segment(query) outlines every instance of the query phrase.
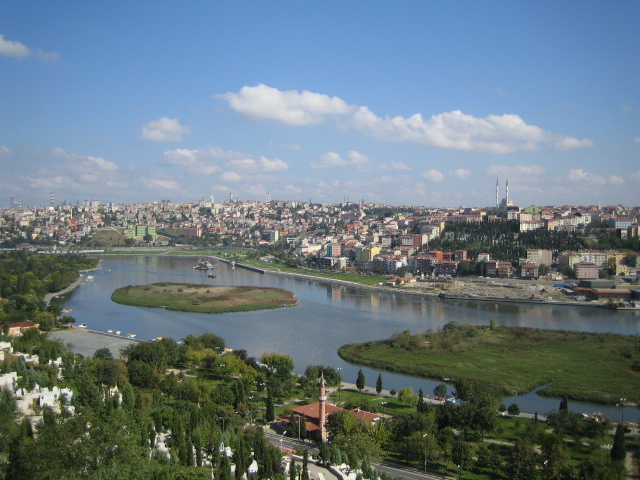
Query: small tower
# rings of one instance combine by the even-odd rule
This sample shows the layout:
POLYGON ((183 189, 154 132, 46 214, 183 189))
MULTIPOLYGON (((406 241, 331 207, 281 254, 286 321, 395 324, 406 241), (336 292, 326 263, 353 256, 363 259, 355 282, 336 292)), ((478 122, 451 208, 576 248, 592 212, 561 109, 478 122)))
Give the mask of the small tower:
POLYGON ((327 398, 325 386, 325 382, 323 372, 320 379, 319 404, 319 423, 321 438, 322 442, 327 442, 328 437, 326 427, 326 402, 327 398))

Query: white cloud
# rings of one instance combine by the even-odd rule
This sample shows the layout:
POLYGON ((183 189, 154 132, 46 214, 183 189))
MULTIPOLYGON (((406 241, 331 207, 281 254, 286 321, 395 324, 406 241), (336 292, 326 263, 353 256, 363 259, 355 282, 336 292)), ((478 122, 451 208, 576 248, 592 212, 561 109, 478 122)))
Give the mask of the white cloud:
POLYGON ((258 163, 263 172, 280 172, 285 171, 289 169, 289 165, 285 161, 278 159, 271 160, 262 156, 258 158, 258 163))
POLYGON ((221 179, 225 181, 232 182, 237 182, 242 180, 242 177, 236 172, 230 171, 226 171, 228 172, 223 172, 220 176, 221 179))
POLYGON ((219 148, 209 147, 201 150, 179 149, 164 152, 164 158, 169 164, 184 167, 190 174, 199 176, 215 174, 225 169, 221 177, 231 181, 238 181, 242 179, 241 171, 249 176, 262 175, 289 170, 289 164, 281 159, 271 159, 261 156, 256 159, 250 157, 240 152, 232 151, 226 151, 219 148))
POLYGON ((451 175, 459 178, 460 179, 468 178, 471 175, 471 171, 467 169, 457 169, 453 171, 452 170, 451 175))
POLYGON ((232 109, 251 118, 259 120, 277 120, 283 123, 293 125, 310 125, 324 122, 327 115, 343 115, 353 112, 355 107, 347 105, 341 98, 305 91, 299 92, 295 90, 283 91, 261 84, 254 87, 245 86, 237 93, 229 93, 213 96, 227 102, 232 109))
POLYGON ((321 155, 317 162, 312 162, 311 167, 319 169, 345 167, 355 168, 357 171, 364 172, 370 171, 374 166, 371 160, 365 155, 356 151, 349 151, 345 159, 337 153, 331 152, 321 155))
POLYGON ((35 51, 35 55, 40 59, 42 63, 56 63, 59 59, 59 54, 55 52, 47 52, 39 49, 35 51))
POLYGON ((570 137, 562 137, 553 143, 557 150, 570 150, 578 148, 584 148, 593 146, 593 141, 589 139, 584 139, 580 140, 576 138, 570 137))
POLYGON ((404 171, 408 171, 412 170, 412 168, 403 162, 392 162, 391 165, 393 169, 398 170, 404 171))
POLYGON ((608 179, 609 183, 615 185, 621 185, 625 183, 623 178, 619 176, 613 175, 611 176, 609 176, 608 179))
POLYGON ((107 172, 114 172, 119 169, 116 163, 98 157, 87 156, 88 163, 92 166, 90 167, 94 169, 96 168, 102 171, 107 172))
POLYGON ((8 155, 12 152, 10 150, 7 146, 1 145, 0 145, 0 156, 3 156, 8 155))
POLYGON ((16 58, 21 58, 26 57, 32 54, 31 50, 25 45, 17 41, 12 41, 4 39, 4 35, 0 34, 0 54, 16 58))
POLYGON ((301 188, 293 185, 286 185, 284 188, 284 189, 286 193, 296 195, 302 193, 303 191, 301 188))
POLYGON ((6 40, 2 34, 0 34, 0 55, 12 57, 18 59, 28 57, 35 54, 36 57, 40 59, 44 63, 56 63, 59 59, 59 54, 54 52, 48 52, 38 49, 33 50, 22 43, 17 41, 6 40))
POLYGON ((486 171, 487 175, 494 177, 496 177, 519 180, 527 180, 528 183, 533 179, 542 175, 545 173, 545 169, 538 165, 491 165, 486 171))
POLYGON ((77 184, 66 175, 59 175, 55 176, 47 175, 37 177, 27 177, 29 182, 29 186, 33 188, 42 188, 49 189, 62 187, 69 188, 69 186, 76 186, 77 184))
POLYGON ((266 189, 263 184, 257 184, 253 185, 249 185, 244 188, 244 192, 250 195, 252 195, 258 197, 264 196, 266 189))
POLYGON ((537 150, 544 146, 561 150, 590 147, 594 143, 589 139, 580 139, 552 133, 537 126, 526 124, 522 118, 514 114, 490 115, 484 118, 478 118, 457 110, 433 115, 425 120, 420 112, 408 118, 399 116, 380 118, 367 107, 350 105, 339 98, 306 91, 283 91, 261 84, 254 87, 245 86, 237 93, 229 93, 213 96, 227 102, 230 108, 247 117, 258 120, 273 120, 292 125, 306 126, 322 123, 332 118, 341 126, 358 130, 367 135, 390 142, 411 142, 441 148, 497 154, 537 150))
POLYGON ((160 118, 149 122, 142 126, 142 133, 140 134, 140 138, 148 140, 164 142, 178 142, 182 141, 184 135, 189 133, 190 127, 182 126, 177 119, 171 119, 167 117, 162 117, 160 118))
POLYGON ((143 181, 146 186, 153 189, 160 189, 176 191, 181 191, 179 184, 175 180, 163 179, 158 178, 154 179, 144 178, 143 181))
POLYGON ((619 185, 624 184, 624 180, 622 177, 613 175, 606 177, 579 169, 571 169, 568 175, 568 178, 571 182, 584 184, 587 185, 600 186, 608 184, 615 185, 619 185))
POLYGON ((96 183, 98 180, 98 176, 94 174, 80 174, 79 179, 84 183, 96 183))
POLYGON ((444 175, 438 170, 434 169, 430 169, 430 170, 422 172, 422 177, 430 181, 435 183, 439 183, 443 181, 444 179, 444 175))

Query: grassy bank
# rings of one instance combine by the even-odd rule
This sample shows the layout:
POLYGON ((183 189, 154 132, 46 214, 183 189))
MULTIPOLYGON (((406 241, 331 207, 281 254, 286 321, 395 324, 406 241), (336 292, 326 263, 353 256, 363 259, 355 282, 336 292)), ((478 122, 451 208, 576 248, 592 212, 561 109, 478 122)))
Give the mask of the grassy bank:
POLYGON ((408 332, 396 334, 389 340, 342 346, 338 354, 350 363, 416 376, 436 379, 461 378, 492 385, 505 394, 523 394, 547 383, 551 384, 539 393, 550 396, 568 395, 572 399, 603 403, 615 403, 621 398, 638 403, 640 397, 640 337, 613 334, 539 330, 515 327, 484 327, 450 324, 440 332, 413 335, 408 332))
POLYGON ((297 299, 293 293, 283 289, 247 286, 235 287, 169 283, 162 283, 124 287, 114 291, 111 298, 114 302, 127 305, 149 307, 165 308, 171 310, 205 313, 222 313, 276 308, 297 305, 297 299))

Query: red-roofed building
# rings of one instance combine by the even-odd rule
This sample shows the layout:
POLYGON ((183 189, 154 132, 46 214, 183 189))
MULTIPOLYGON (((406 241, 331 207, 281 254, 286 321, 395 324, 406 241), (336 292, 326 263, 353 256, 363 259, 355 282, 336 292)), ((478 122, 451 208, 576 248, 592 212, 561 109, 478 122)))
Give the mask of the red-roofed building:
POLYGON ((39 326, 35 323, 30 321, 26 321, 22 322, 12 323, 9 325, 8 336, 16 336, 21 335, 23 331, 29 328, 36 328, 39 326))
MULTIPOLYGON (((328 417, 335 412, 344 411, 344 409, 335 405, 326 402, 327 397, 323 377, 321 377, 320 384, 320 388, 319 401, 292 409, 293 415, 299 418, 304 418, 305 422, 307 435, 326 442, 328 438, 326 427, 326 422, 328 417)), ((349 411, 355 416, 357 421, 376 422, 381 416, 359 409, 349 411)), ((289 417, 280 417, 279 420, 288 424, 292 418, 289 417)))

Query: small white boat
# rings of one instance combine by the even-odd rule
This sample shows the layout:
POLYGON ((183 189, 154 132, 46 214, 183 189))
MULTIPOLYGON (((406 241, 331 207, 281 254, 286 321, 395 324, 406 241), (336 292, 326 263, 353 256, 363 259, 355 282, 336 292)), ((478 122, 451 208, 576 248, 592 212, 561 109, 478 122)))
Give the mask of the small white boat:
POLYGON ((127 337, 132 339, 136 337, 136 334, 130 333, 126 335, 128 336, 127 337))
POLYGON ((108 332, 106 333, 112 334, 113 332, 114 331, 110 329, 106 331, 108 332))
POLYGON ((121 333, 121 331, 119 330, 115 332, 117 334, 115 335, 120 335, 121 333))
POLYGON ((87 328, 88 325, 85 323, 81 323, 83 324, 79 324, 78 327, 79 328, 87 328))

